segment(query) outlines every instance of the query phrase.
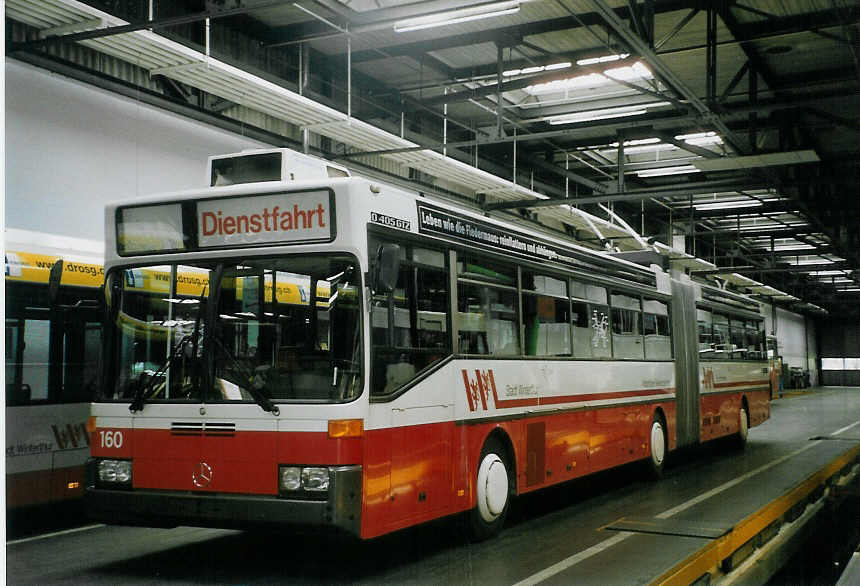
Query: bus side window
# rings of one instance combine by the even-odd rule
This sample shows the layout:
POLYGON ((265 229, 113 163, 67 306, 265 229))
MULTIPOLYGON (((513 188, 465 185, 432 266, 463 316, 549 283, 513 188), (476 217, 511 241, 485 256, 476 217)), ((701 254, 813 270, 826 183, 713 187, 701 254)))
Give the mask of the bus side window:
POLYGON ((612 332, 614 357, 625 359, 643 359, 645 355, 642 333, 642 321, 641 302, 640 298, 630 295, 617 292, 613 292, 611 297, 612 309, 612 332))
POLYGON ((745 333, 746 327, 744 319, 733 316, 730 319, 730 327, 729 325, 731 348, 732 352, 731 357, 735 359, 745 359, 747 352, 747 346, 745 340, 745 333))
POLYGON ((463 255, 458 261, 458 310, 459 352, 463 354, 475 354, 496 356, 520 354, 518 310, 517 276, 515 267, 506 266, 479 258, 463 255))
POLYGON ((729 338, 729 321, 726 315, 714 313, 712 316, 713 330, 713 336, 714 358, 726 359, 731 357, 731 346, 729 338))
POLYGON ((6 361, 7 403, 19 405, 37 401, 48 401, 50 333, 50 321, 46 319, 29 319, 13 320, 6 319, 6 339, 8 344, 12 340, 13 346, 7 346, 6 361))
POLYGON ((571 329, 569 315, 569 304, 566 281, 549 276, 522 271, 522 295, 525 354, 529 356, 571 356, 571 329))
POLYGON ((610 358, 612 354, 611 339, 609 333, 609 312, 607 292, 605 288, 572 280, 571 287, 572 305, 571 322, 573 326, 573 348, 574 356, 578 358, 610 358))
POLYGON ((645 359, 667 360, 672 358, 672 348, 669 325, 669 315, 667 303, 645 298, 643 306, 644 311, 643 315, 645 343, 645 359))
MULTIPOLYGON (((386 293, 373 293, 371 309, 371 337, 372 351, 371 394, 378 396, 392 394, 420 373, 451 353, 451 344, 449 332, 449 299, 446 254, 442 251, 399 243, 402 257, 397 283, 393 291, 386 293)), ((371 238, 371 249, 375 250, 380 243, 371 238)))
POLYGON ((99 358, 101 350, 101 324, 96 321, 83 321, 81 322, 67 322, 65 327, 63 375, 62 395, 59 400, 64 403, 75 402, 87 402, 92 400, 97 389, 99 358))
POLYGON ((697 308, 697 324, 699 344, 699 354, 700 358, 714 358, 715 346, 713 328, 713 320, 711 310, 701 309, 697 308))

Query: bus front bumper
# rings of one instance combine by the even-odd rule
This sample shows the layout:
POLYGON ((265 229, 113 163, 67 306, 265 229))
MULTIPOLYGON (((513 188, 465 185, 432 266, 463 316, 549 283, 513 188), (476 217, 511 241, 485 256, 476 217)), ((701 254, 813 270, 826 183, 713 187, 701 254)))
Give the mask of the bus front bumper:
POLYGON ((360 531, 361 489, 361 466, 342 466, 333 470, 327 500, 303 500, 265 495, 244 495, 204 492, 161 491, 136 489, 131 490, 100 488, 89 482, 84 495, 85 510, 91 519, 109 524, 161 527, 174 527, 180 525, 227 528, 245 528, 259 526, 293 526, 326 527, 358 536, 360 531))

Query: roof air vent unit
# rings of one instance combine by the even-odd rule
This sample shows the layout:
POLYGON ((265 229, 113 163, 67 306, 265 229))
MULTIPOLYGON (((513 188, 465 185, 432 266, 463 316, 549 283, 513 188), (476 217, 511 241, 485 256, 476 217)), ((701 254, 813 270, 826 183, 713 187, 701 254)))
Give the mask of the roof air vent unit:
POLYGON ((287 149, 269 149, 265 150, 251 150, 232 154, 209 157, 208 173, 210 186, 220 186, 247 183, 275 181, 279 182, 322 181, 332 178, 351 176, 347 169, 324 160, 287 149))

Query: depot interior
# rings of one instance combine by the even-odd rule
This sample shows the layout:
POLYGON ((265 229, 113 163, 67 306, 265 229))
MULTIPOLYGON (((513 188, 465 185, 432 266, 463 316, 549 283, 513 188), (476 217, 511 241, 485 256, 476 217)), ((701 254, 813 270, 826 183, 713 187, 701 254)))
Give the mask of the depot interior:
POLYGON ((358 174, 401 185, 597 249, 613 252, 650 250, 660 252, 671 266, 755 297, 765 306, 770 353, 783 357, 785 389, 814 385, 860 385, 860 164, 860 47, 857 42, 860 8, 852 2, 781 1, 451 0, 320 0, 46 1, 6 0, 6 233, 12 240, 17 230, 44 233, 43 245, 103 253, 102 209, 110 199, 205 186, 205 160, 209 155, 280 145, 335 161, 358 174))

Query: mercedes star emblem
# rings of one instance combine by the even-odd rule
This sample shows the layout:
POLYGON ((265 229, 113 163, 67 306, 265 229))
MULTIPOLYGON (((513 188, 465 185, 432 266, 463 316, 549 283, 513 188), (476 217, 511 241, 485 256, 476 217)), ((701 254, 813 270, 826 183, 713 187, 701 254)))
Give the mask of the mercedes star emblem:
POLYGON ((192 480, 194 485, 199 488, 205 488, 210 484, 213 478, 213 470, 211 466, 204 462, 200 462, 197 470, 192 475, 192 480))

